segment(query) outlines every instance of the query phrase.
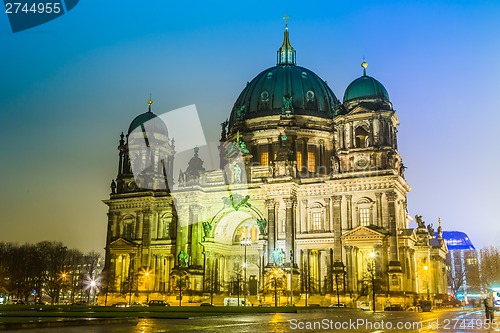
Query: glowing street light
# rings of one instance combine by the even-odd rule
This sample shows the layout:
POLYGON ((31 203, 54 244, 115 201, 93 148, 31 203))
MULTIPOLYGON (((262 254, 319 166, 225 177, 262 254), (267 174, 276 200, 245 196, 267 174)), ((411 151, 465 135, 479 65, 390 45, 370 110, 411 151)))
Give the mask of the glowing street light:
POLYGON ((95 280, 93 279, 91 279, 90 284, 91 292, 93 292, 92 295, 92 305, 94 305, 95 300, 96 288, 97 284, 95 280))
POLYGON ((147 298, 146 303, 149 303, 149 279, 150 273, 148 269, 144 274, 146 282, 145 280, 145 286, 147 298))

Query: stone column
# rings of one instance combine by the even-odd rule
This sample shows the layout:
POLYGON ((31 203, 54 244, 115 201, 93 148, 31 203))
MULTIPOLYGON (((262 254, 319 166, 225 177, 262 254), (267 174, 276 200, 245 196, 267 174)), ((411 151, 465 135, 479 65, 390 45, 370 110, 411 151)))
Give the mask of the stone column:
POLYGON ((135 239, 142 240, 143 232, 142 228, 143 226, 142 216, 142 212, 138 211, 137 213, 136 211, 135 234, 135 239))
POLYGON ((327 197, 326 199, 325 197, 325 219, 324 230, 328 232, 330 232, 334 229, 332 229, 333 225, 330 213, 331 199, 327 197))
POLYGON ((396 211, 395 202, 397 198, 397 194, 393 191, 388 191, 390 192, 386 192, 386 197, 388 201, 388 215, 389 229, 390 243, 389 241, 390 247, 390 254, 389 258, 391 262, 397 262, 399 257, 398 254, 398 239, 397 234, 396 215, 396 211))
POLYGON ((108 244, 110 243, 111 239, 117 237, 117 227, 118 221, 117 223, 118 217, 116 213, 109 212, 107 213, 108 217, 108 244))
POLYGON ((143 233, 142 237, 143 241, 143 245, 149 247, 151 243, 151 237, 150 233, 151 225, 151 210, 147 209, 146 209, 142 211, 143 225, 143 233))
POLYGON ((321 250, 318 250, 317 253, 317 277, 318 293, 322 294, 322 283, 321 281, 322 277, 322 273, 321 256, 321 250))
POLYGON ((342 261, 341 234, 342 234, 341 215, 341 208, 342 196, 338 195, 332 196, 333 202, 333 209, 334 243, 334 261, 342 261))
POLYGON ((191 220, 190 222, 192 230, 191 237, 191 265, 196 266, 202 266, 201 249, 199 242, 201 239, 198 216, 200 211, 201 207, 197 205, 190 206, 191 214, 191 220))
POLYGON ((268 213, 268 263, 273 263, 272 257, 272 253, 275 248, 276 240, 277 233, 276 232, 275 217, 276 203, 274 199, 267 199, 266 202, 265 201, 268 213))
POLYGON ((346 124, 346 147, 347 149, 354 148, 353 139, 353 127, 351 122, 350 122, 346 124))
POLYGON ((376 198, 376 202, 377 220, 377 226, 382 227, 383 227, 382 208, 382 193, 380 192, 376 192, 375 194, 376 198))
POLYGON ((106 284, 107 282, 107 291, 109 292, 113 292, 117 290, 117 286, 116 273, 117 269, 116 264, 117 266, 116 254, 112 253, 110 256, 109 269, 107 275, 108 273, 106 284))
POLYGON ((303 138, 303 152, 302 163, 306 171, 307 174, 308 172, 308 144, 309 138, 303 138))
POLYGON ((306 233, 308 231, 307 224, 307 203, 308 203, 307 199, 303 199, 302 202, 301 215, 300 213, 301 219, 300 217, 301 231, 302 233, 306 233))
POLYGON ((340 149, 344 149, 346 148, 345 143, 345 130, 344 125, 342 122, 338 131, 339 135, 339 147, 340 149))
POLYGON ((164 229, 165 229, 163 221, 161 215, 162 215, 161 212, 157 212, 157 239, 161 239, 164 238, 164 229))
POLYGON ((273 147, 273 143, 271 138, 268 138, 268 161, 269 163, 274 160, 274 154, 273 147))
POLYGON ((379 143, 379 132, 380 128, 379 124, 379 120, 378 118, 374 118, 373 121, 373 143, 374 145, 378 145, 379 143))
POLYGON ((347 202, 347 223, 348 229, 352 229, 353 228, 352 217, 352 195, 345 195, 347 202))
POLYGON ((189 219, 189 209, 186 207, 179 207, 177 210, 178 215, 177 222, 177 226, 175 254, 175 265, 179 265, 178 261, 179 253, 184 250, 187 245, 188 230, 187 227, 189 219))
POLYGON ((286 233, 285 238, 286 240, 285 261, 290 261, 290 249, 295 253, 295 230, 294 225, 295 225, 293 217, 293 212, 296 202, 294 198, 285 198, 286 212, 286 233), (289 260, 286 260, 287 257, 289 260))

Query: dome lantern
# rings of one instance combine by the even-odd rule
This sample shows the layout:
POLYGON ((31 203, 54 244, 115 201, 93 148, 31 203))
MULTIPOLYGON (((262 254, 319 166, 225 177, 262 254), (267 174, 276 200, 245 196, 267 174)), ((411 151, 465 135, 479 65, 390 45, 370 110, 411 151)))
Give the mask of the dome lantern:
POLYGON ((277 60, 277 66, 287 66, 296 64, 296 51, 291 45, 289 38, 288 26, 288 22, 289 16, 285 16, 284 18, 286 22, 285 25, 284 38, 282 46, 278 49, 277 54, 278 59, 277 60))

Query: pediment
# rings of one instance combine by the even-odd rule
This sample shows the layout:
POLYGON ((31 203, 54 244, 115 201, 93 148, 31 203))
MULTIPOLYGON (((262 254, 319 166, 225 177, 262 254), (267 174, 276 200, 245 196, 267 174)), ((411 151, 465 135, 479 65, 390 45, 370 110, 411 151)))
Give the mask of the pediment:
POLYGON ((115 250, 130 250, 130 249, 138 246, 138 245, 130 241, 126 240, 122 238, 119 238, 114 241, 110 243, 109 248, 115 250))
POLYGON ((386 234, 380 232, 369 227, 363 226, 359 226, 354 229, 343 234, 341 237, 342 240, 350 240, 371 239, 381 239, 386 237, 386 234))
POLYGON ((357 105, 356 107, 349 112, 350 115, 360 113, 370 113, 374 111, 372 110, 367 108, 361 105, 357 105))
POLYGON ((416 233, 416 229, 412 228, 408 228, 410 229, 403 229, 399 230, 398 236, 401 238, 407 239, 412 242, 415 243, 419 242, 418 241, 418 238, 416 233))

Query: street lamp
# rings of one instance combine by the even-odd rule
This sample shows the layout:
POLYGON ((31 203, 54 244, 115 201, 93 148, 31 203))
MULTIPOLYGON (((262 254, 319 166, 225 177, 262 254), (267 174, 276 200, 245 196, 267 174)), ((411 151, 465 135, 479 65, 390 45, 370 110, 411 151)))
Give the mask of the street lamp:
POLYGON ((376 306, 375 299, 375 254, 374 252, 370 252, 369 256, 371 259, 370 265, 369 269, 371 277, 372 291, 373 311, 375 313, 376 306))
POLYGON ((338 280, 339 274, 345 275, 344 267, 343 263, 340 261, 336 261, 333 265, 334 272, 335 276, 336 288, 337 300, 337 304, 338 308, 340 306, 339 287, 339 282, 338 280))
POLYGON ((247 269, 248 265, 247 260, 247 247, 251 245, 253 243, 252 242, 251 238, 247 237, 243 238, 242 238, 240 243, 244 248, 244 262, 242 266, 243 266, 244 270, 244 291, 245 303, 246 305, 247 289, 247 269))
POLYGON ((277 280, 279 276, 280 272, 278 268, 274 267, 272 271, 272 276, 274 280, 274 289, 275 307, 279 306, 278 305, 277 290, 277 280))
POLYGON ((149 270, 144 273, 145 279, 146 280, 145 283, 147 299, 146 298, 146 303, 149 303, 149 277, 150 273, 149 270))
POLYGON ((92 304, 93 306, 95 301, 96 285, 97 285, 95 280, 93 278, 90 282, 90 284, 92 295, 92 304))
POLYGON ((61 281, 62 289, 61 287, 62 291, 61 289, 62 295, 62 301, 64 301, 64 297, 65 291, 66 280, 68 275, 66 272, 62 272, 61 275, 61 279, 62 283, 61 281))
POLYGON ((429 284, 429 280, 428 271, 429 267, 426 265, 423 267, 426 275, 426 279, 427 295, 427 300, 430 300, 430 295, 429 284))

